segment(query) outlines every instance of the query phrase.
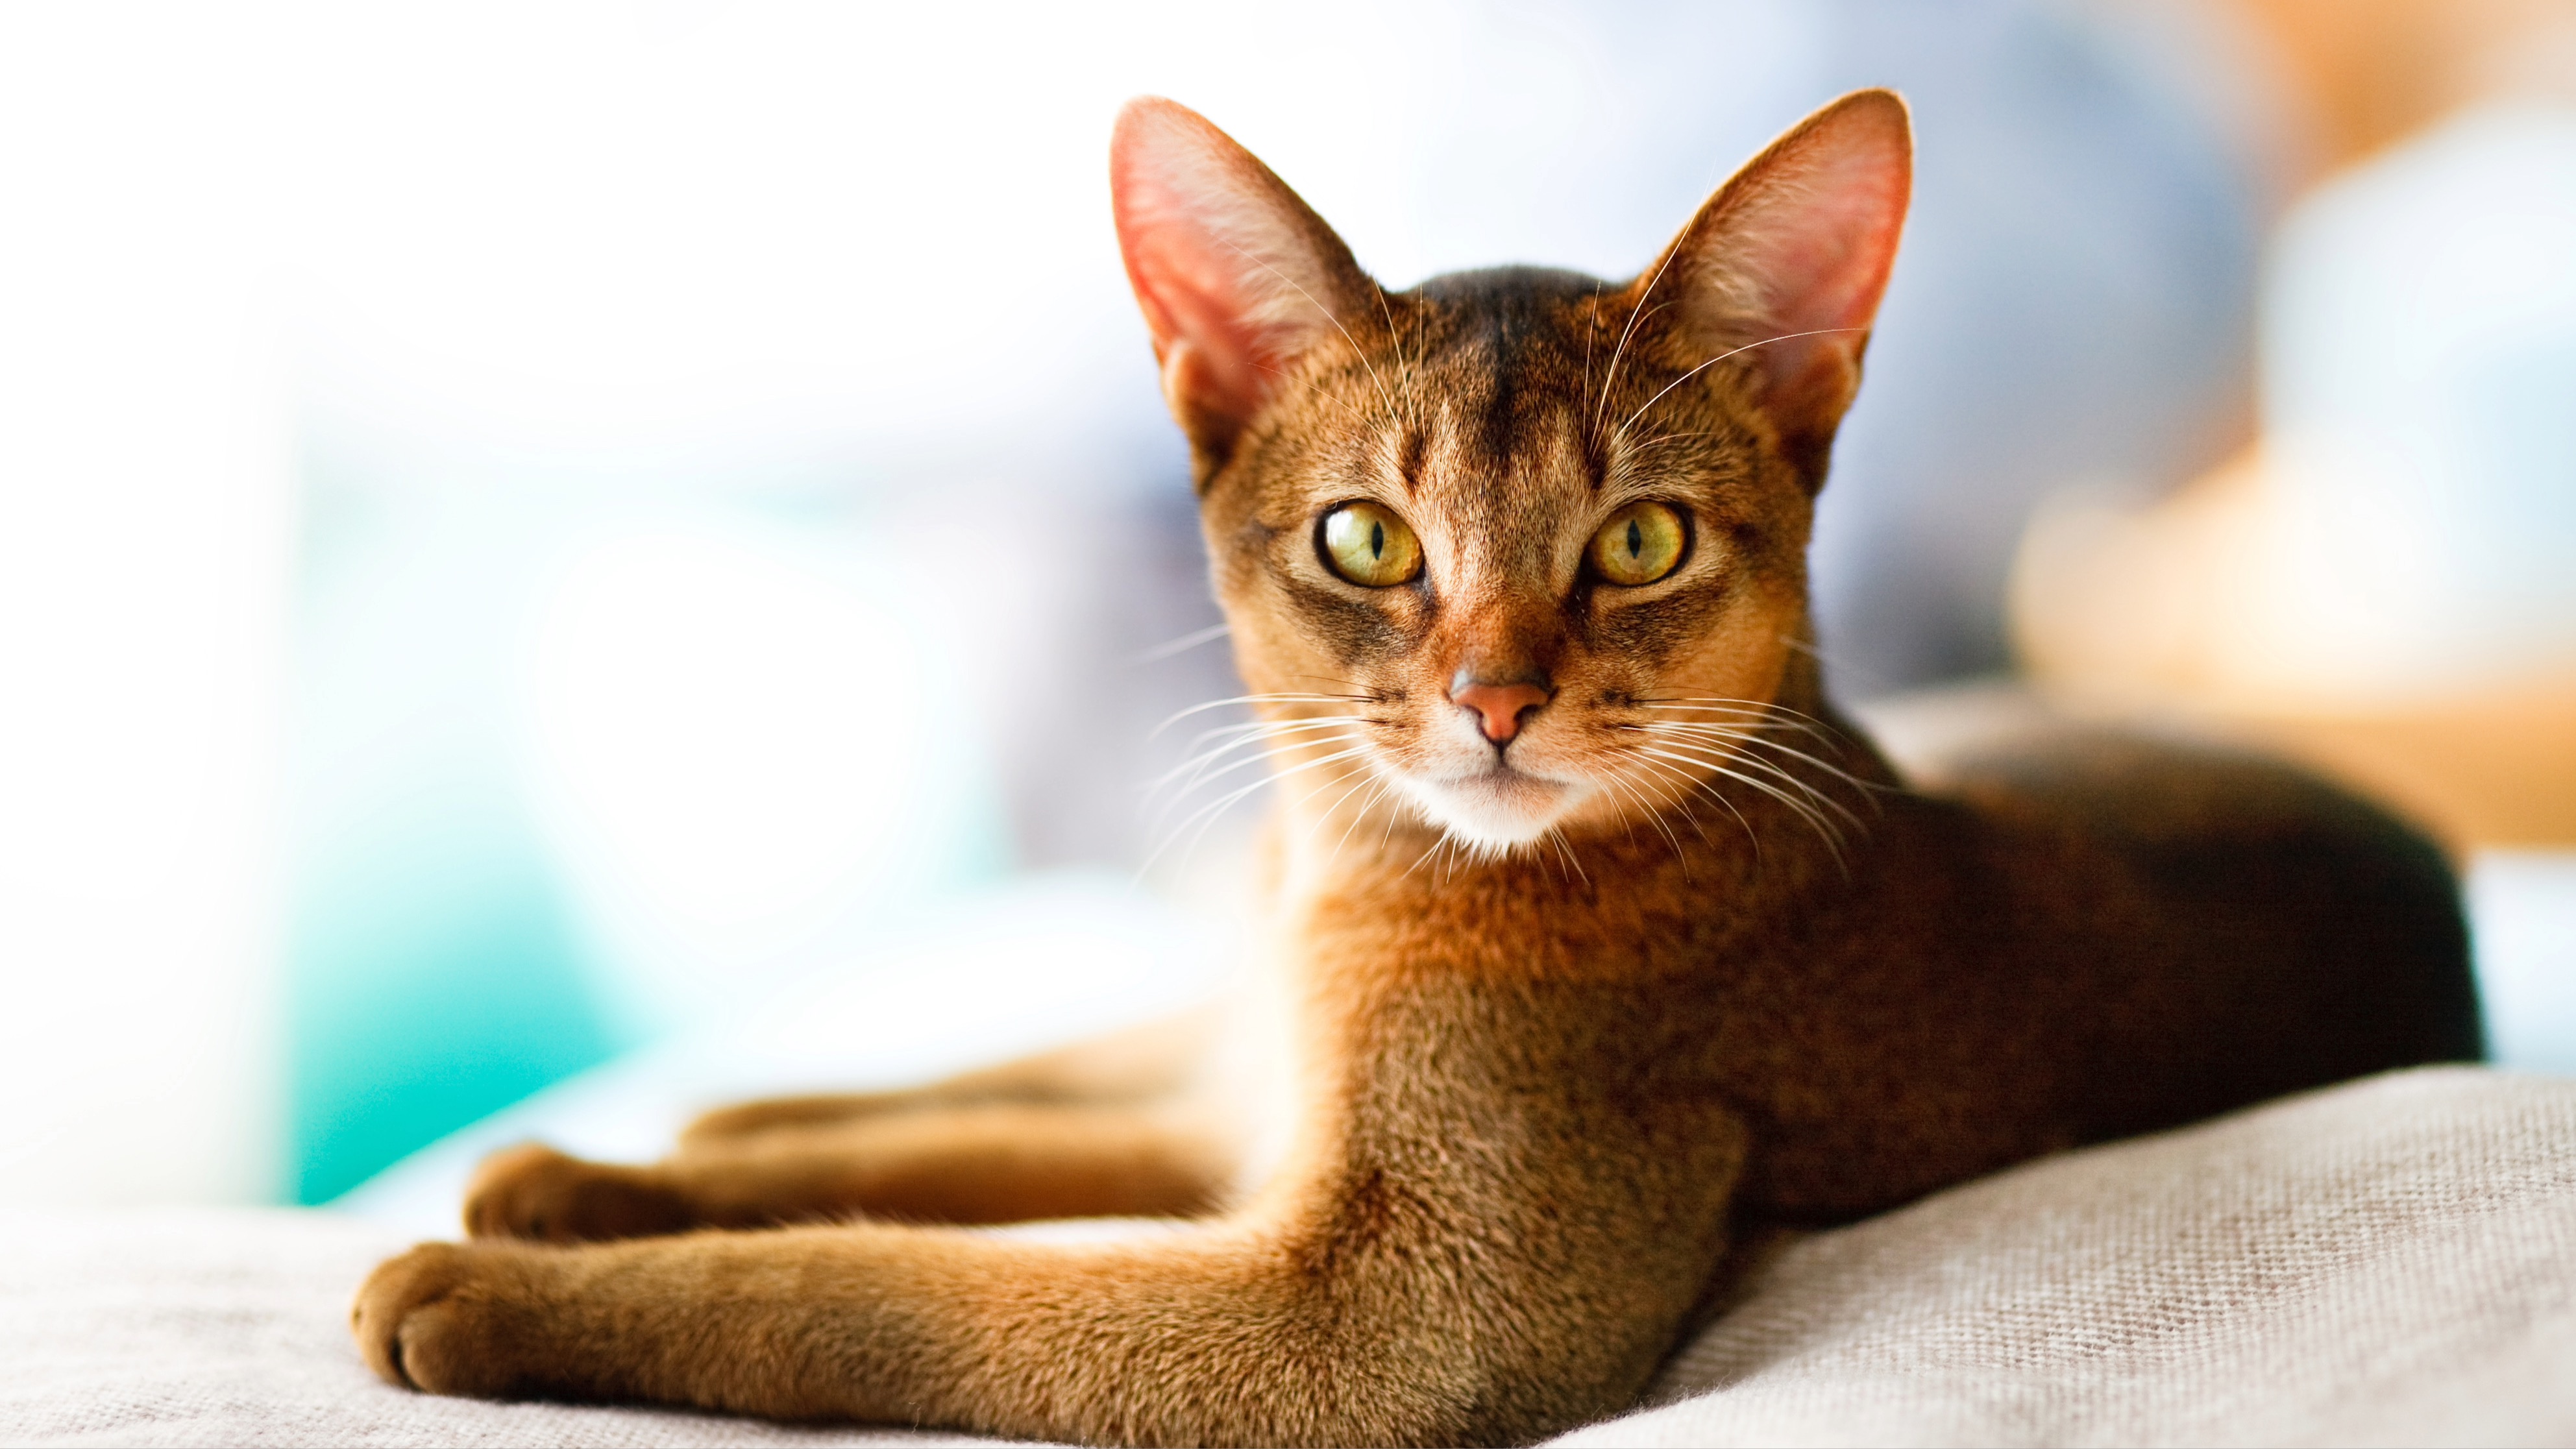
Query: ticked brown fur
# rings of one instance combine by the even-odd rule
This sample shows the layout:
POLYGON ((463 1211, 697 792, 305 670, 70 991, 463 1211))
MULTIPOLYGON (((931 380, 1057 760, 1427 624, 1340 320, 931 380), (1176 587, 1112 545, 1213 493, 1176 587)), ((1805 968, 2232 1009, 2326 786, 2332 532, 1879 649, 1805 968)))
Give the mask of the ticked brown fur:
POLYGON ((1950 766, 1939 791, 1911 788, 1824 697, 1805 641, 1805 537, 1905 207, 1906 116, 1892 95, 1864 91, 1816 114, 1732 180, 1655 265, 1624 286, 1537 270, 1477 273, 1384 293, 1293 193, 1201 119, 1164 101, 1131 106, 1113 154, 1122 238, 1176 414, 1193 441, 1216 582, 1281 784, 1268 857, 1271 987, 1237 1023, 1271 1034, 1272 1058, 1180 1023, 903 1094, 758 1103, 705 1118, 663 1164, 614 1168, 525 1147, 487 1163, 466 1205, 472 1242, 424 1245, 378 1269, 355 1308, 360 1346, 387 1379, 436 1392, 672 1402, 786 1418, 860 1418, 1108 1444, 1523 1442, 1627 1407, 1757 1230, 1849 1220, 2025 1158, 2392 1066, 2476 1055, 2479 1033, 2452 880, 2433 847, 2370 808, 2272 764, 2119 738, 2061 735, 1950 766), (1319 519, 1357 499, 1406 521, 1423 545, 1420 575, 1385 588, 1354 585, 1321 553, 1319 519), (1689 553, 1662 579, 1613 586, 1584 553, 1601 520, 1642 499, 1689 520, 1689 553), (1014 1239, 972 1225, 1084 1214, 1186 1218, 1175 1231, 1089 1244, 1014 1239), (1223 1068, 1276 1058, 1279 1114, 1247 1118, 1223 1068), (1526 692, 1516 734, 1451 701, 1480 684, 1526 692))

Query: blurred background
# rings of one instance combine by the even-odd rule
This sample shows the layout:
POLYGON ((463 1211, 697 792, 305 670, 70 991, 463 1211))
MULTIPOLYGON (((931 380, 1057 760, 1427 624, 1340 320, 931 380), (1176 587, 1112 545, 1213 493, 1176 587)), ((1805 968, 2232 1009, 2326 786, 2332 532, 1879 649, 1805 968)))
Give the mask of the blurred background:
POLYGON ((1626 276, 1763 140, 1843 89, 1894 84, 1917 109, 1918 204, 1823 506, 1814 560, 1829 677, 1851 699, 2013 679, 2073 710, 2184 721, 2293 752, 2414 814, 2461 853, 2498 1054, 2513 1065, 2576 1067, 2576 5, 2536 0, 1844 0, 905 7, 662 3, 0 7, 0 1095, 0 1201, 333 1201, 399 1161, 540 1129, 596 1151, 652 1151, 653 1133, 601 1105, 753 1088, 709 1063, 856 1082, 1032 1044, 1196 991, 1226 949, 1199 903, 1250 800, 1210 824, 1211 850, 1154 851, 1222 789, 1154 816, 1145 791, 1196 733, 1156 722, 1236 690, 1206 585, 1192 502, 1108 224, 1104 143, 1118 102, 1151 91, 1198 106, 1298 186, 1388 284, 1509 260, 1626 276))

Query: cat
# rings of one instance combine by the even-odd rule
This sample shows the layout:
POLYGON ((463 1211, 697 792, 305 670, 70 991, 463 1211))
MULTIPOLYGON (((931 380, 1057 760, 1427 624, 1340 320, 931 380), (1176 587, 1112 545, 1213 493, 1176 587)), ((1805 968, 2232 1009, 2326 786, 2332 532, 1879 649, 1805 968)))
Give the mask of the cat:
POLYGON ((1523 1443, 1627 1407, 1765 1233, 1858 1218, 2018 1161, 2390 1067, 2477 1057, 2481 1035, 2454 883, 2438 849, 2375 809, 2263 760, 2121 736, 2043 732, 1911 786, 1823 694, 1807 621, 1803 549, 1909 202, 1912 123, 1895 94, 1863 90, 1822 108, 1746 164, 1633 282, 1521 267, 1459 274, 1389 293, 1279 178, 1194 111, 1149 97, 1123 111, 1111 147, 1116 226, 1172 411, 1190 442, 1213 572, 1281 803, 1261 860, 1276 959, 1245 1039, 1176 1022, 902 1094, 761 1102, 708 1116, 662 1164, 621 1168, 527 1145, 489 1160, 468 1193, 469 1242, 425 1244, 377 1269, 353 1309, 364 1357, 387 1380, 432 1392, 664 1402, 790 1419, 866 1419, 1105 1444, 1523 1443), (992 1233, 968 1225, 1085 1214, 1190 1218, 1171 1232, 1082 1244, 992 1233), (1281 1111, 1245 1118, 1209 1063, 1278 1063, 1281 1111))

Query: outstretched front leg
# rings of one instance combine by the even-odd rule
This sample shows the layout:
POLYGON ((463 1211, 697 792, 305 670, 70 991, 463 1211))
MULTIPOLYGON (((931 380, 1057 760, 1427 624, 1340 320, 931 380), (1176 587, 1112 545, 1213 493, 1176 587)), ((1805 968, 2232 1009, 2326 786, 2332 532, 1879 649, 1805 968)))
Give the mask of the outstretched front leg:
POLYGON ((1200 1068, 1220 1019, 1208 1008, 906 1091, 759 1101, 712 1113, 693 1124, 670 1159, 644 1166, 588 1162, 533 1143, 503 1150, 484 1162, 468 1190, 464 1218, 471 1234, 558 1242, 601 1241, 714 1227, 749 1228, 872 1215, 905 1221, 980 1224, 1081 1216, 1189 1216, 1211 1211, 1226 1199, 1235 1175, 1232 1126, 1220 1119, 1200 1068))
POLYGON ((1185 1103, 1139 1106, 999 1103, 889 1113, 695 1142, 661 1163, 643 1166, 592 1163, 530 1143, 487 1159, 467 1192, 466 1228, 477 1237, 512 1237, 555 1242, 604 1241, 709 1228, 754 1228, 867 1215, 909 1222, 984 1224, 1082 1216, 1192 1216, 1215 1209, 1226 1195, 1234 1163, 1226 1135, 1207 1114, 1185 1103))
POLYGON ((389 1380, 436 1392, 656 1401, 794 1419, 840 1418, 942 1425, 1031 1438, 1133 1443, 1412 1443, 1526 1439, 1627 1405, 1676 1338, 1724 1250, 1725 1202, 1745 1158, 1742 1125, 1705 1093, 1585 1092, 1584 1078, 1547 1074, 1571 1089, 1475 1091, 1446 1113, 1410 1090, 1426 1067, 1374 1063, 1309 1126, 1282 1182, 1234 1215, 1181 1234, 1128 1243, 1066 1245, 1007 1240, 965 1229, 864 1224, 680 1236, 571 1247, 504 1241, 425 1245, 381 1267, 360 1292, 354 1324, 367 1360, 389 1380))
POLYGON ((684 1150, 740 1141, 774 1131, 819 1128, 926 1109, 1007 1103, 1093 1104, 1140 1103, 1179 1094, 1196 1079, 1223 1024, 1222 1006, 1209 1006, 911 1089, 870 1093, 814 1095, 756 1101, 710 1111, 689 1125, 680 1138, 684 1150))

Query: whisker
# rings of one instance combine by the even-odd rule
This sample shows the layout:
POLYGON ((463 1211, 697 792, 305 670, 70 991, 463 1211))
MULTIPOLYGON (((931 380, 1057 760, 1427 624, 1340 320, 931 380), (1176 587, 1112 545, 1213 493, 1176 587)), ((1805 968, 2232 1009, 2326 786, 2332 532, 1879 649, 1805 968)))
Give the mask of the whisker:
POLYGON ((1629 800, 1638 798, 1633 783, 1615 771, 1603 782, 1612 788, 1614 797, 1619 806, 1619 821, 1628 844, 1633 848, 1636 843, 1634 821, 1629 809, 1629 800))
POLYGON ((1368 699, 1373 702, 1380 701, 1390 697, 1401 698, 1401 692, 1389 692, 1377 690, 1357 681, 1334 676, 1301 675, 1296 678, 1342 685, 1362 692, 1348 697, 1368 699))
POLYGON ((1734 765, 1758 763, 1748 757, 1721 755, 1707 748, 1667 742, 1661 746, 1647 746, 1640 749, 1641 754, 1713 771, 1766 791, 1802 814, 1824 819, 1807 797, 1817 797, 1817 792, 1810 785, 1793 777, 1785 777, 1786 790, 1756 776, 1737 772, 1734 765))
POLYGON ((1776 342, 1833 333, 1867 331, 1861 328, 1831 328, 1777 335, 1740 346, 1703 361, 1675 379, 1652 397, 1614 431, 1614 438, 1620 436, 1641 417, 1675 389, 1709 367, 1747 351, 1776 342))
MULTIPOLYGON (((1600 292, 1596 289, 1586 299, 1587 314, 1584 335, 1585 343, 1582 390, 1579 396, 1586 399, 1591 399, 1592 355, 1598 329, 1598 307, 1600 292)), ((1599 409, 1596 403, 1595 427, 1599 409)))
POLYGON ((1227 245, 1243 257, 1266 270, 1304 298, 1341 333, 1370 375, 1373 387, 1391 416, 1396 413, 1395 406, 1367 353, 1333 312, 1293 279, 1247 249, 1228 241, 1227 245))
POLYGON ((1147 735, 1149 742, 1183 719, 1210 710, 1229 706, 1267 703, 1290 704, 1294 703, 1379 702, 1371 696, 1310 693, 1267 693, 1242 695, 1209 701, 1179 710, 1154 727, 1147 735))
MULTIPOLYGON (((1345 769, 1334 773, 1331 778, 1299 798, 1294 802, 1292 807, 1297 806, 1302 806, 1333 786, 1349 778, 1353 771, 1345 769)), ((1354 755, 1361 751, 1353 751, 1354 755)), ((1351 788, 1355 790, 1359 787, 1355 786, 1351 788)), ((1347 793, 1342 798, 1347 798, 1347 793)), ((1339 799, 1335 803, 1338 805, 1339 799)), ((1329 810, 1325 813, 1329 815, 1329 810)))
POLYGON ((1721 697, 1668 697, 1636 702, 1647 707, 1684 708, 1691 706, 1728 706, 1751 710, 1766 717, 1785 717, 1826 732, 1838 739, 1844 738, 1843 732, 1829 722, 1777 702, 1721 697))
MULTIPOLYGON (((1366 716, 1337 715, 1322 718, 1278 723, 1264 723, 1256 729, 1247 728, 1244 733, 1228 742, 1193 755, 1146 785, 1148 798, 1183 775, 1190 775, 1188 784, 1196 785, 1215 762, 1236 751, 1266 742, 1281 741, 1283 737, 1357 723, 1377 723, 1366 716)), ((1283 748, 1299 743, 1292 740, 1284 743, 1283 748)))
POLYGON ((1656 765, 1648 756, 1648 750, 1632 746, 1628 750, 1641 766, 1659 768, 1679 775, 1693 786, 1695 791, 1715 801, 1736 820, 1754 849, 1758 860, 1762 853, 1762 845, 1758 834, 1740 808, 1711 780, 1691 775, 1687 772, 1675 770, 1671 764, 1656 765))
POLYGON ((1219 762, 1241 750, 1263 747, 1248 760, 1268 759, 1312 741, 1294 738, 1344 726, 1349 720, 1318 721, 1312 730, 1267 732, 1242 738, 1200 753, 1149 784, 1145 797, 1150 801, 1179 779, 1178 789, 1183 795, 1207 779, 1230 772, 1243 761, 1220 766, 1219 762))
POLYGON ((1643 753, 1656 754, 1661 758, 1706 769, 1768 794, 1793 811, 1823 838, 1840 862, 1840 849, 1846 843, 1832 820, 1801 799, 1765 781, 1703 758, 1648 749, 1643 753))
POLYGON ((1292 754, 1303 744, 1315 743, 1330 744, 1337 742, 1333 737, 1320 740, 1280 746, 1192 779, 1174 792, 1169 800, 1153 812, 1150 824, 1157 828, 1175 812, 1182 809, 1197 789, 1234 773, 1240 769, 1264 765, 1292 754))
POLYGON ((1647 757, 1641 751, 1636 757, 1640 766, 1677 779, 1685 788, 1675 796, 1672 804, 1700 835, 1704 843, 1712 845, 1695 811, 1689 808, 1689 795, 1706 783, 1675 768, 1647 757))
POLYGON ((1630 471, 1632 465, 1656 448, 1667 445, 1727 435, 1714 431, 1695 431, 1679 433, 1664 433, 1638 443, 1622 442, 1617 457, 1613 460, 1611 472, 1624 478, 1630 471))
POLYGON ((1727 761, 1757 770, 1800 792, 1803 796, 1841 816, 1854 830, 1866 835, 1867 825, 1834 798, 1809 782, 1762 758, 1738 752, 1722 756, 1716 755, 1709 746, 1667 742, 1667 748, 1699 754, 1712 764, 1727 761))
POLYGON ((1209 729, 1193 737, 1188 745, 1193 750, 1220 740, 1242 738, 1347 720, 1360 720, 1368 717, 1354 714, 1335 714, 1319 716, 1296 716, 1286 720, 1260 720, 1209 729))
POLYGON ((1684 846, 1666 820, 1672 802, 1659 800, 1644 788, 1647 782, 1632 778, 1630 783, 1641 797, 1641 802, 1646 808, 1647 819, 1667 840, 1684 869, 1686 879, 1690 874, 1690 861, 1684 846))
MULTIPOLYGON (((1807 740, 1832 751, 1837 758, 1848 757, 1855 742, 1848 734, 1828 726, 1770 717, 1755 717, 1748 711, 1698 707, 1689 712, 1715 714, 1715 719, 1656 719, 1635 727, 1655 730, 1720 732, 1783 749, 1794 748, 1777 739, 1777 735, 1804 736, 1807 740)), ((1855 784, 1874 789, 1889 788, 1883 784, 1852 775, 1818 755, 1799 750, 1800 755, 1823 767, 1843 774, 1855 784)))
POLYGON ((1641 731, 1660 737, 1678 736, 1697 739, 1717 739, 1749 746, 1760 746, 1792 760, 1804 763, 1833 776, 1861 792, 1863 800, 1883 814, 1880 796, 1897 792, 1895 787, 1853 775, 1821 757, 1765 735, 1740 731, 1726 726, 1699 724, 1657 722, 1643 725, 1623 725, 1615 728, 1641 731))
POLYGON ((1722 806, 1739 823, 1754 851, 1758 865, 1763 860, 1763 848, 1759 836, 1739 807, 1712 780, 1702 779, 1696 782, 1702 792, 1722 806))
POLYGON ((1615 377, 1627 343, 1661 279, 1683 249, 1677 243, 1663 258, 1633 307, 1605 372, 1603 384, 1589 428, 1592 439, 1598 440, 1601 415, 1615 383, 1615 377))
POLYGON ((1431 845, 1406 869, 1402 878, 1408 878, 1436 855, 1448 842, 1450 838, 1445 832, 1435 838, 1431 845))
POLYGON ((1295 765, 1274 775, 1238 788, 1216 801, 1201 808, 1179 824, 1139 867, 1140 875, 1157 860, 1195 823, 1199 826, 1197 834, 1192 837, 1188 850, 1193 851, 1217 818, 1231 805, 1269 785, 1283 782, 1305 772, 1364 752, 1364 745, 1295 765))
POLYGON ((1247 734, 1198 752, 1151 783, 1146 796, 1150 799, 1177 778, 1184 777, 1179 787, 1183 793, 1215 775, 1227 773, 1249 760, 1268 758, 1333 737, 1336 732, 1359 738, 1349 727, 1367 722, 1363 716, 1339 716, 1278 726, 1247 734), (1258 752, 1221 765, 1227 758, 1248 749, 1258 752))
POLYGON ((1553 845, 1557 853, 1565 862, 1575 877, 1583 881, 1586 885, 1590 884, 1588 874, 1580 864, 1579 857, 1565 837, 1560 827, 1552 826, 1540 837, 1553 845))
POLYGON ((1394 318, 1390 301, 1383 287, 1373 287, 1372 291, 1378 302, 1388 331, 1389 341, 1395 352, 1399 378, 1398 397, 1405 406, 1399 415, 1403 421, 1418 426, 1421 414, 1413 407, 1418 357, 1408 356, 1404 344, 1403 335, 1394 318))
POLYGON ((1723 752, 1708 743, 1662 739, 1657 744, 1664 750, 1682 753, 1713 766, 1742 766, 1761 772, 1804 797, 1838 813, 1857 830, 1866 830, 1865 825, 1839 802, 1816 786, 1766 759, 1738 751, 1723 752))
POLYGON ((1221 622, 1152 647, 1134 656, 1130 662, 1138 665, 1158 662, 1226 636, 1230 631, 1230 624, 1221 622))
MULTIPOLYGON (((1359 783, 1353 785, 1321 812, 1309 827, 1307 834, 1301 841, 1301 845, 1309 844, 1335 811, 1353 795, 1373 782, 1374 776, 1364 769, 1360 773, 1359 783)), ((1347 777, 1351 772, 1346 771, 1336 777, 1336 781, 1347 777)), ((1348 833, 1346 828, 1345 839, 1348 833)))
MULTIPOLYGON (((1715 721, 1648 721, 1657 728, 1697 726, 1712 728, 1746 728, 1769 740, 1771 734, 1800 734, 1844 758, 1852 748, 1852 736, 1831 724, 1782 705, 1753 705, 1747 700, 1690 700, 1689 704, 1671 700, 1638 700, 1638 708, 1696 715, 1718 715, 1715 721)), ((1851 777, 1862 785, 1871 785, 1858 777, 1851 777)), ((1807 757, 1823 764, 1821 757, 1807 757)))
POLYGON ((1713 706, 1654 706, 1656 710, 1691 715, 1707 715, 1715 718, 1706 720, 1664 720, 1657 723, 1682 724, 1703 723, 1785 734, 1804 735, 1820 743, 1832 745, 1839 751, 1845 741, 1839 734, 1814 725, 1758 714, 1752 711, 1713 706))
MULTIPOLYGON (((1193 779, 1155 817, 1152 823, 1156 828, 1188 798, 1189 793, 1204 784, 1248 767, 1262 765, 1298 750, 1317 745, 1347 744, 1364 749, 1364 744, 1356 734, 1343 734, 1289 742, 1238 761, 1193 779)), ((1249 788, 1257 789, 1266 779, 1252 784, 1249 788)))
POLYGON ((1683 861, 1687 875, 1688 858, 1685 850, 1677 835, 1672 830, 1666 818, 1668 810, 1655 810, 1648 815, 1649 823, 1655 826, 1665 837, 1674 850, 1676 857, 1683 861))
POLYGON ((1739 721, 1739 727, 1804 736, 1840 755, 1846 753, 1854 743, 1849 735, 1834 726, 1782 706, 1745 707, 1743 703, 1730 701, 1683 702, 1663 701, 1639 701, 1640 707, 1667 712, 1718 715, 1719 721, 1653 721, 1657 726, 1707 724, 1723 726, 1725 721, 1739 721))
MULTIPOLYGON (((1370 810, 1383 798, 1390 786, 1388 781, 1378 776, 1368 796, 1361 802, 1341 836, 1337 839, 1333 850, 1326 863, 1327 873, 1338 861, 1339 855, 1358 825, 1364 822, 1370 810)), ((1338 809, 1342 802, 1337 799, 1333 808, 1338 809)))
MULTIPOLYGON (((1391 844, 1393 826, 1397 822, 1400 810, 1391 809, 1386 814, 1386 819, 1382 831, 1379 849, 1382 854, 1391 844)), ((1410 804, 1400 792, 1395 792, 1397 806, 1407 806, 1410 804)), ((1390 781, 1390 790, 1394 782, 1390 781)))

